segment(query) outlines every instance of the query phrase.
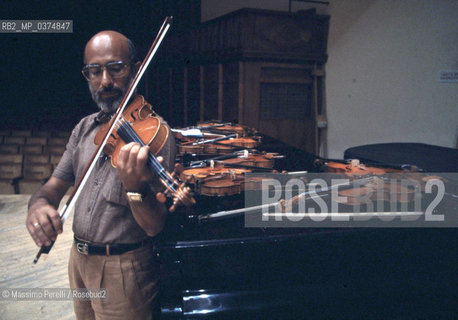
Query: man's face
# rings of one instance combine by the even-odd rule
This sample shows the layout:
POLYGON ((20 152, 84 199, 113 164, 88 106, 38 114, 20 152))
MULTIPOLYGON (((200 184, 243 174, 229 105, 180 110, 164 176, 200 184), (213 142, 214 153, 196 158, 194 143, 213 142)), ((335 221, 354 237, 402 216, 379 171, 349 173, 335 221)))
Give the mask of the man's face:
MULTIPOLYGON (((98 105, 100 109, 108 113, 115 112, 123 98, 134 76, 133 65, 130 64, 124 67, 127 68, 121 77, 115 77, 110 74, 109 70, 102 68, 100 75, 89 81, 89 88, 93 100, 98 105)), ((92 39, 85 49, 85 61, 86 65, 93 65, 106 66, 107 63, 119 61, 129 63, 129 52, 127 42, 122 39, 113 38, 107 35, 101 35, 92 39)))

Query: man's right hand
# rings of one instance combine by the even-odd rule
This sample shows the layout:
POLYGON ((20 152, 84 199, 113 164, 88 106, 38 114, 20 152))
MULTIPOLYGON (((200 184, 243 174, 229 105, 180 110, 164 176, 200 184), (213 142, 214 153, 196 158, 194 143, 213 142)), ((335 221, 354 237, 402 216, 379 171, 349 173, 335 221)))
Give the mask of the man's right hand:
POLYGON ((52 205, 49 204, 47 200, 43 198, 39 198, 29 209, 29 210, 26 222, 26 226, 36 245, 40 247, 44 245, 49 246, 51 242, 56 240, 57 235, 62 233, 62 222, 59 214, 52 205))
POLYGON ((56 210, 63 196, 71 185, 71 183, 65 181, 54 177, 52 177, 30 198, 28 213, 26 221, 26 227, 37 246, 49 246, 51 242, 56 240, 58 234, 62 233, 63 230, 61 218, 56 210))

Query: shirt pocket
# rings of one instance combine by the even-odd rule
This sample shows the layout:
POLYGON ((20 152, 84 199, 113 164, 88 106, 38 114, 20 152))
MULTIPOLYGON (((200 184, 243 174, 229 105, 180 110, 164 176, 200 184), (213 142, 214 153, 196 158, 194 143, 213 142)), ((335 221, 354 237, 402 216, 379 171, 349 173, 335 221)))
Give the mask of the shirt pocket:
POLYGON ((128 201, 123 187, 121 181, 117 180, 118 181, 112 181, 103 187, 102 195, 108 204, 117 205, 128 207, 128 201))

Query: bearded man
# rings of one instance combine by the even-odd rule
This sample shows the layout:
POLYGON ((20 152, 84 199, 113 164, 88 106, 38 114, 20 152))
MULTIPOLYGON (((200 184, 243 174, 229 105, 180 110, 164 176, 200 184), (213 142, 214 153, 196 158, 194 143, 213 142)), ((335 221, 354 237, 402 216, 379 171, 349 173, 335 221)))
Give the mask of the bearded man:
MULTIPOLYGON (((75 240, 71 250, 69 262, 69 280, 71 289, 106 289, 106 299, 74 300, 74 307, 77 319, 151 319, 158 290, 158 265, 154 262, 152 238, 162 231, 168 211, 163 203, 158 202, 154 194, 161 191, 158 181, 146 166, 149 149, 130 142, 122 148, 118 156, 117 167, 113 167, 107 156, 100 157, 75 205, 73 227, 75 240)), ((26 227, 37 246, 50 245, 62 231, 62 223, 56 208, 70 186, 78 180, 96 149, 94 138, 99 129, 117 109, 131 82, 140 64, 135 58, 135 49, 131 41, 121 34, 113 31, 102 31, 91 38, 85 47, 83 75, 87 79, 92 97, 100 111, 83 118, 73 130, 62 158, 51 177, 30 199, 26 227)), ((159 154, 166 170, 171 170, 175 158, 175 141, 170 134, 159 154)))

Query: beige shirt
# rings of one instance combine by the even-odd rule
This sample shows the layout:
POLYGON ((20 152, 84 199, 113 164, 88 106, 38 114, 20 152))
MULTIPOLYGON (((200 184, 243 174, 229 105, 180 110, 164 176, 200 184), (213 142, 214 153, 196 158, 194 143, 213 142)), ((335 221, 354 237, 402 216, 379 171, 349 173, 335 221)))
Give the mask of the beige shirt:
MULTIPOLYGON (((133 243, 141 241, 147 237, 145 231, 137 224, 132 215, 127 199, 126 194, 115 168, 111 165, 110 158, 104 155, 99 158, 93 171, 90 175, 75 205, 73 224, 73 231, 75 236, 80 239, 100 244, 127 243, 133 243)), ((94 143, 94 138, 102 123, 101 119, 107 118, 100 112, 84 117, 78 125, 74 128, 61 160, 53 173, 54 177, 73 183, 79 179, 90 160, 97 147, 94 143)), ((176 149, 173 134, 170 129, 168 139, 159 153, 164 159, 163 165, 168 172, 174 165, 176 149)), ((151 184, 154 195, 164 189, 155 176, 151 184)))

